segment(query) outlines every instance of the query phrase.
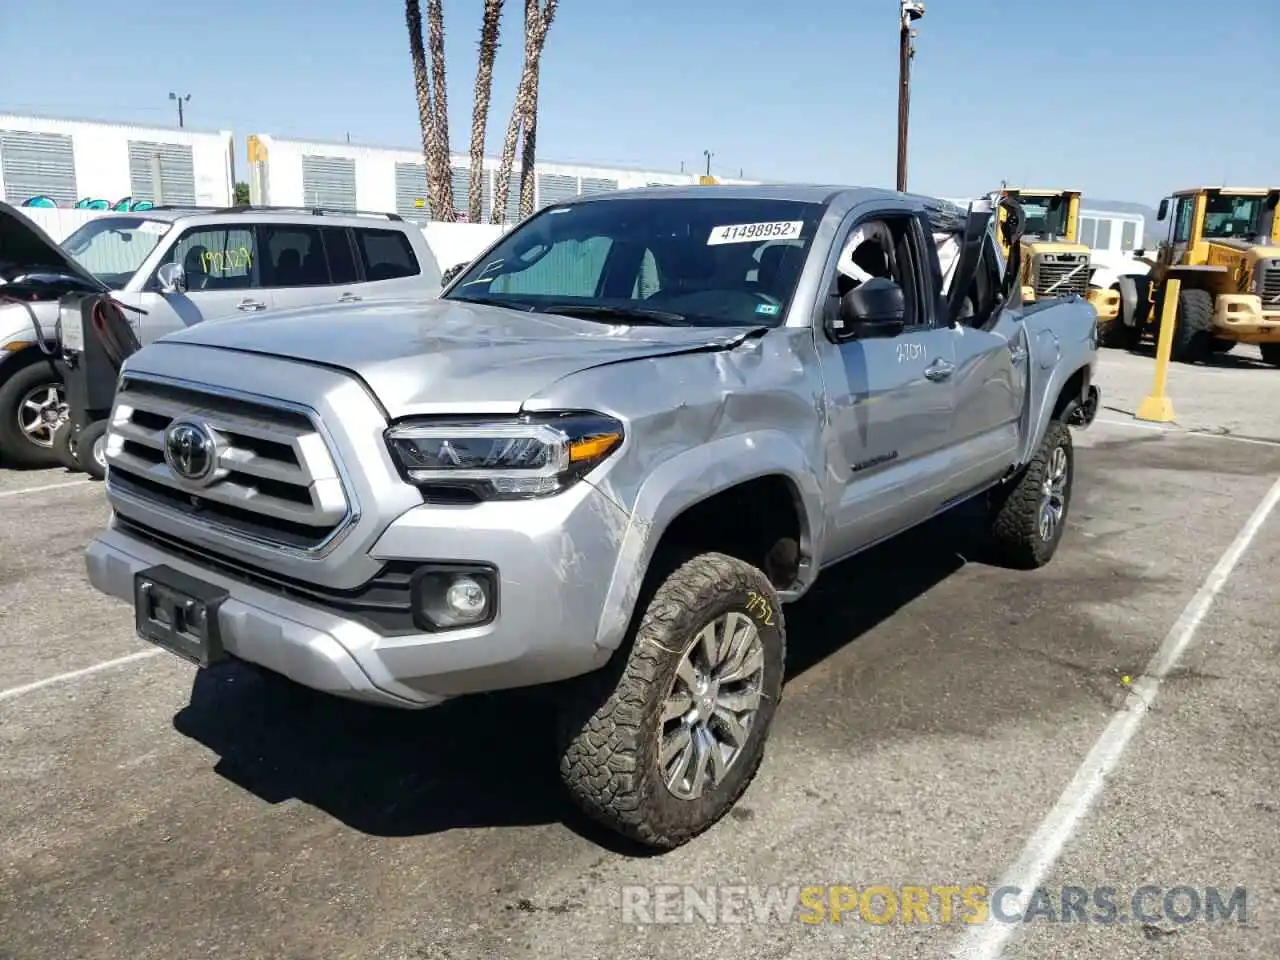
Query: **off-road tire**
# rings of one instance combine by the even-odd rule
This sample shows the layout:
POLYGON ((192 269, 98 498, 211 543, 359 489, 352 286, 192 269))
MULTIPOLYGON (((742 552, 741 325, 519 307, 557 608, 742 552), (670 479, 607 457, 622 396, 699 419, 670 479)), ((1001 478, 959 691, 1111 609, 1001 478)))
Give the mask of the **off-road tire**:
POLYGON ((1210 348, 1212 355, 1221 356, 1229 354, 1236 345, 1236 341, 1227 338, 1219 337, 1212 337, 1210 344, 1210 348))
POLYGON ((1007 566, 1019 569, 1033 569, 1043 566, 1052 559, 1060 543, 1069 515, 1074 475, 1074 454, 1070 430, 1064 422, 1056 419, 1051 421, 1044 437, 1029 464, 1017 476, 992 493, 989 534, 997 560, 1007 566), (1064 501, 1061 518, 1048 541, 1040 533, 1040 515, 1045 496, 1045 486, 1053 451, 1060 447, 1065 451, 1067 468, 1064 501))
POLYGON ((754 777, 762 759, 771 721, 781 695, 785 656, 785 629, 781 606, 770 582, 757 567, 722 553, 702 553, 683 563, 661 583, 641 614, 629 646, 619 650, 608 667, 579 680, 559 712, 560 775, 574 801, 593 819, 640 844, 661 849, 676 848, 712 826, 731 809, 754 777), (705 625, 731 610, 752 618, 761 638, 764 655, 762 698, 746 743, 723 780, 696 800, 682 800, 667 789, 658 760, 661 710, 682 657, 705 625))
POLYGON ((1182 288, 1179 292, 1175 326, 1171 349, 1171 359, 1176 362, 1193 363, 1204 361, 1211 356, 1212 335, 1213 297, 1208 291, 1191 288, 1182 288))
POLYGON ((1263 362, 1270 365, 1280 367, 1280 343, 1259 344, 1263 362))
POLYGON ((18 404, 34 388, 46 383, 61 384, 61 378, 52 370, 49 362, 42 358, 26 365, 13 370, 7 378, 0 382, 0 461, 6 466, 35 467, 58 466, 59 460, 51 446, 42 446, 32 442, 20 429, 18 419, 18 404))
POLYGON ((106 471, 105 464, 99 462, 95 453, 95 447, 103 445, 108 423, 106 419, 90 422, 80 430, 76 438, 76 459, 81 470, 94 480, 103 481, 106 471))

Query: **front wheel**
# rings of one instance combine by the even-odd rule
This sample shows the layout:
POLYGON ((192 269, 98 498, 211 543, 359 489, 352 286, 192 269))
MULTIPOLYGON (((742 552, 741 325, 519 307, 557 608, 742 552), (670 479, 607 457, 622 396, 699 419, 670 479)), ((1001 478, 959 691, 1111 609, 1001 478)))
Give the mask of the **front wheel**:
POLYGON ((728 812, 752 780, 761 762, 770 725, 781 695, 785 653, 783 614, 773 586, 758 568, 722 553, 704 553, 686 562, 666 578, 644 610, 631 647, 602 672, 583 679, 561 715, 561 775, 574 801, 590 816, 623 835, 654 848, 673 849, 710 827, 728 812))
POLYGON ((48 362, 38 361, 16 370, 0 384, 0 459, 11 465, 31 467, 56 466, 59 461, 53 447, 53 435, 59 424, 67 418, 68 409, 61 379, 48 362))
POLYGON ((1074 476, 1074 453, 1070 430, 1064 422, 1054 419, 1033 458, 1018 476, 994 494, 990 531, 991 538, 1001 561, 1010 566, 1023 569, 1032 569, 1045 565, 1055 554, 1062 537, 1069 510, 1074 476))

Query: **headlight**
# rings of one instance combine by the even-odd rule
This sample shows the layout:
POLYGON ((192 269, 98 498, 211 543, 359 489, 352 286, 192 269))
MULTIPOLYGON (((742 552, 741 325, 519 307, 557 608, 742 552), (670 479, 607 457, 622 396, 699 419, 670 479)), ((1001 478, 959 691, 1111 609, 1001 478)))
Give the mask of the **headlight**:
POLYGON ((460 489, 482 499, 521 499, 549 495, 564 490, 610 455, 623 441, 623 427, 617 420, 595 413, 537 414, 504 421, 419 420, 397 425, 387 431, 388 446, 405 479, 415 485, 440 491, 460 489))

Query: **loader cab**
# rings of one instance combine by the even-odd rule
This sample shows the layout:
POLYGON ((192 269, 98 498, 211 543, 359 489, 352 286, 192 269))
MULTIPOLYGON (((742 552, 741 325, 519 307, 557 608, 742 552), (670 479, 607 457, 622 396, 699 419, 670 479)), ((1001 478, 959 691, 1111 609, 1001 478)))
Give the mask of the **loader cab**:
POLYGON ((1166 225, 1166 238, 1161 243, 1157 259, 1162 267, 1204 265, 1221 259, 1223 253, 1213 256, 1214 247, 1241 249, 1280 246, 1280 219, 1276 215, 1277 202, 1280 198, 1280 188, 1211 188, 1205 187, 1178 191, 1161 200, 1157 218, 1166 225))
MULTIPOLYGON (((1089 248, 1079 242, 1079 216, 1081 192, 1073 189, 1005 188, 999 191, 1000 196, 1017 202, 1026 214, 1026 225, 1021 247, 1020 273, 1023 301, 1028 302, 1049 297, 1060 297, 1073 294, 1090 299, 1091 266, 1089 248)), ((1009 250, 1005 245, 1002 251, 1008 257, 1009 250)), ((1109 304, 1098 312, 1111 309, 1109 304)))

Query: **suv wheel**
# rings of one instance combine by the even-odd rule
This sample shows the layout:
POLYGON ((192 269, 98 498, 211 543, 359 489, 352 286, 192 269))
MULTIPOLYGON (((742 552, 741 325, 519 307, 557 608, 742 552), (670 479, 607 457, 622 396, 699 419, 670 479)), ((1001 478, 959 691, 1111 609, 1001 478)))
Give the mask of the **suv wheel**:
POLYGON ((47 362, 36 361, 15 371, 0 385, 0 458, 8 465, 36 467, 57 465, 59 461, 53 446, 53 436, 60 423, 67 418, 67 405, 62 381, 47 362))
POLYGON ((1055 419, 1051 421, 1037 453, 1016 479, 1010 481, 994 495, 990 532, 1001 561, 1009 566, 1025 569, 1037 568, 1049 562, 1055 554, 1062 537, 1069 510, 1074 476, 1074 453, 1070 430, 1064 422, 1055 419))
POLYGON ((761 570, 725 554, 704 553, 681 565, 661 584, 643 612, 631 648, 598 674, 584 678, 561 717, 561 775, 575 801, 592 817, 624 835, 649 846, 672 849, 712 826, 732 807, 754 777, 763 756, 765 741, 781 694, 785 653, 785 631, 781 607, 773 588, 761 570))

